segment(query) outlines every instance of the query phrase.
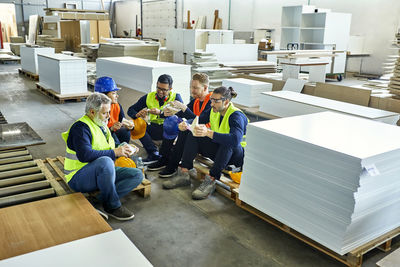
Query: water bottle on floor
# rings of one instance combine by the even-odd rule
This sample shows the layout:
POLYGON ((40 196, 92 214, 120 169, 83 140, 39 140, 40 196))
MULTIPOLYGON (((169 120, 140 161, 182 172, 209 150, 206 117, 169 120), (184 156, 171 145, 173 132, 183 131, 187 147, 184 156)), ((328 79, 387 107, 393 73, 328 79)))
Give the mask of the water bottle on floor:
POLYGON ((145 171, 145 167, 143 162, 142 157, 138 157, 137 160, 136 167, 141 170, 144 175, 146 173, 144 173, 145 171))

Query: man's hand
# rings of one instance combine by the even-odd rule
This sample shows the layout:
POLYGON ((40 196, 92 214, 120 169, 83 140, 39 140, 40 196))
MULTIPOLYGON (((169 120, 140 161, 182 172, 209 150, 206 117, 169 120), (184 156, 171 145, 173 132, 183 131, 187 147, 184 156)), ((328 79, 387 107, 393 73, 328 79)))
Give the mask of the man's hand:
POLYGON ((134 122, 131 120, 130 120, 123 118, 122 121, 122 126, 130 130, 132 130, 134 127, 134 122))
POLYGON ((123 145, 125 146, 120 146, 117 148, 113 149, 114 152, 116 157, 120 157, 124 156, 125 157, 129 157, 132 152, 131 151, 131 147, 130 149, 129 145, 123 145))
POLYGON ((111 127, 111 129, 110 127, 111 131, 115 131, 119 130, 122 126, 123 125, 119 122, 115 122, 111 127))
POLYGON ((145 119, 147 115, 148 111, 147 112, 147 108, 143 108, 143 109, 139 111, 136 115, 137 118, 140 118, 138 117, 145 119))
POLYGON ((192 128, 193 134, 194 136, 199 137, 203 137, 207 136, 208 128, 207 129, 206 125, 202 124, 199 124, 195 126, 193 130, 192 128))
POLYGON ((163 109, 164 115, 165 116, 167 117, 175 115, 176 113, 180 111, 180 109, 172 107, 167 107, 163 109))
POLYGON ((161 114, 161 111, 160 110, 156 108, 153 108, 148 111, 150 114, 159 115, 161 114))
POLYGON ((186 111, 187 107, 185 104, 179 101, 176 100, 172 102, 171 103, 173 107, 178 109, 184 112, 186 111))
POLYGON ((184 131, 188 130, 188 124, 184 121, 182 121, 182 122, 178 124, 178 127, 180 131, 184 131))

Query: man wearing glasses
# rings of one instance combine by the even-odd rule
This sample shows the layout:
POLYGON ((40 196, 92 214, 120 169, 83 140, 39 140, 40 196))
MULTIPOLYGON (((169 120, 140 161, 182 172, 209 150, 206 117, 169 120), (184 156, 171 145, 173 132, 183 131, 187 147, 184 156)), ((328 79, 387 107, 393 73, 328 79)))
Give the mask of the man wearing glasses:
POLYGON ((171 147, 174 140, 169 140, 163 137, 163 125, 165 117, 163 110, 167 105, 169 103, 175 101, 183 102, 180 94, 171 91, 173 82, 172 77, 167 74, 163 74, 158 78, 156 91, 149 93, 141 98, 133 105, 129 108, 127 114, 133 118, 140 118, 146 119, 149 114, 149 120, 150 124, 147 126, 146 133, 140 140, 148 155, 143 161, 145 165, 156 162, 160 157, 168 152, 169 147, 171 147), (159 153, 157 148, 152 140, 163 140, 159 153))
POLYGON ((190 126, 184 122, 178 125, 181 131, 190 130, 185 143, 182 159, 182 167, 178 171, 178 175, 163 183, 164 189, 171 189, 184 186, 190 186, 191 182, 188 171, 193 168, 193 161, 198 153, 213 160, 214 163, 210 170, 210 174, 206 176, 204 180, 197 189, 193 191, 192 198, 196 200, 204 199, 214 192, 216 181, 220 179, 222 170, 229 165, 234 165, 242 168, 244 155, 244 147, 246 146, 245 137, 248 120, 242 111, 234 106, 231 100, 237 95, 233 88, 220 87, 214 90, 210 98, 211 104, 211 110, 208 112, 203 112, 199 118, 199 124, 195 126, 190 126), (210 129, 205 125, 210 124, 210 129))
MULTIPOLYGON (((171 103, 175 109, 172 111, 166 110, 165 115, 169 116, 175 114, 179 117, 184 118, 189 120, 201 115, 203 112, 207 112, 211 109, 210 100, 211 94, 208 89, 209 83, 209 78, 207 74, 201 73, 195 73, 192 77, 190 89, 191 95, 193 99, 186 105, 177 101, 171 103)), ((152 171, 161 170, 159 174, 159 178, 168 178, 176 174, 179 163, 182 157, 187 134, 187 131, 180 131, 175 145, 167 149, 168 154, 163 154, 161 158, 156 162, 149 165, 148 166, 147 170, 152 171)), ((172 135, 171 139, 176 139, 172 135)))

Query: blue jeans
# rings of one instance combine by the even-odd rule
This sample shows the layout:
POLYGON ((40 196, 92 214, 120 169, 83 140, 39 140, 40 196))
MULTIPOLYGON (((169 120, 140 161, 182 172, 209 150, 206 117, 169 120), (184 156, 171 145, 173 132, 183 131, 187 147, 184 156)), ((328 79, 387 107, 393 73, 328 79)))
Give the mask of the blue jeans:
POLYGON ((100 192, 98 199, 102 202, 105 209, 115 209, 121 206, 120 198, 129 193, 141 183, 143 179, 143 175, 140 169, 132 168, 127 168, 115 167, 112 159, 106 156, 103 156, 89 163, 79 170, 71 179, 68 184, 75 191, 84 193, 99 190, 100 192))

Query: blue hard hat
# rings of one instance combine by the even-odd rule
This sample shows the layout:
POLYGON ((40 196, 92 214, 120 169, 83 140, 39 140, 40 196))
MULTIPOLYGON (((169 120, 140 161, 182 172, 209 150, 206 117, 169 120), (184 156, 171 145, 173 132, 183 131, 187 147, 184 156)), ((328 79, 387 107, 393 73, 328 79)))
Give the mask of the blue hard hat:
POLYGON ((104 76, 97 79, 94 86, 95 92, 104 93, 106 93, 105 94, 109 92, 121 90, 118 88, 114 80, 110 77, 108 77, 104 76))
POLYGON ((175 115, 174 115, 165 119, 163 125, 163 137, 167 139, 175 139, 177 136, 179 132, 178 124, 183 120, 175 115))

